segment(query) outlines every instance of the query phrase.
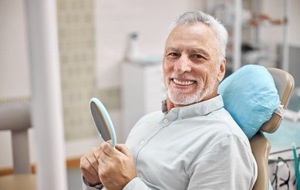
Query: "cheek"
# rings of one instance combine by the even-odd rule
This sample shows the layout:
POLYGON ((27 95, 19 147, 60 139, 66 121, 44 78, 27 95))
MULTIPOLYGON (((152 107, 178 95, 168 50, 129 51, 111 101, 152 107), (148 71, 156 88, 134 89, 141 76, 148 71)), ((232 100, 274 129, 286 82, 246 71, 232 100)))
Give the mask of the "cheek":
POLYGON ((199 80, 203 82, 203 81, 207 81, 207 80, 210 76, 211 75, 211 71, 204 66, 204 65, 200 65, 197 67, 193 68, 194 74, 195 77, 199 80))
POLYGON ((162 67, 164 82, 166 86, 168 83, 169 69, 167 66, 166 62, 163 62, 162 67))
POLYGON ((218 77, 216 72, 211 72, 207 77, 205 80, 206 80, 205 83, 206 88, 215 88, 215 85, 218 84, 218 77))
POLYGON ((170 63, 169 62, 167 59, 163 59, 163 61, 162 65, 163 69, 166 69, 170 67, 170 63))
POLYGON ((216 78, 215 73, 214 73, 210 70, 206 68, 202 68, 203 69, 199 70, 197 71, 199 72, 195 73, 195 75, 197 78, 198 84, 199 82, 198 86, 201 86, 203 88, 207 88, 211 85, 214 84, 213 79, 216 78))
POLYGON ((167 62, 165 60, 162 65, 163 73, 165 77, 169 75, 172 71, 173 67, 171 66, 173 65, 167 62))

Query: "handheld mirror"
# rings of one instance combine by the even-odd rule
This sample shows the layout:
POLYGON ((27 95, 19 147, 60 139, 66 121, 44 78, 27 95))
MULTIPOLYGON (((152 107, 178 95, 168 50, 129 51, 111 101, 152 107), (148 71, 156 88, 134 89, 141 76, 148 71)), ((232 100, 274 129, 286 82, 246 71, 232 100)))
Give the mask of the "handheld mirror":
POLYGON ((111 140, 111 144, 114 148, 117 142, 116 135, 113 124, 106 109, 102 103, 96 98, 92 98, 90 101, 90 106, 91 112, 99 134, 105 142, 106 141, 111 140))

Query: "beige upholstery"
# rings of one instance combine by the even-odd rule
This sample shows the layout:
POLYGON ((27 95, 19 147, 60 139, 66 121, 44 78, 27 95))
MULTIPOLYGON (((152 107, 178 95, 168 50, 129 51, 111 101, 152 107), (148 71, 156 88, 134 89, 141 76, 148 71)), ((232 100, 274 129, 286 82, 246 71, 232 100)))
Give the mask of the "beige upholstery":
POLYGON ((14 174, 31 173, 30 167, 29 148, 28 130, 31 126, 30 117, 30 102, 12 102, 10 103, 4 103, 0 104, 0 130, 10 130, 12 135, 12 140, 13 166, 13 170, 14 174))
MULTIPOLYGON (((253 190, 268 190, 269 181, 268 172, 268 159, 271 146, 268 140, 263 136, 258 133, 250 140, 252 151, 257 163, 258 167, 258 177, 253 190)), ((281 103, 285 109, 286 108, 292 93, 294 86, 294 79, 290 74, 283 70, 275 68, 269 68, 268 70, 271 74, 273 78, 280 97, 281 103)), ((261 128, 261 131, 269 133, 272 133, 276 131, 280 125, 282 119, 281 116, 274 112, 270 120, 265 123, 261 128)))

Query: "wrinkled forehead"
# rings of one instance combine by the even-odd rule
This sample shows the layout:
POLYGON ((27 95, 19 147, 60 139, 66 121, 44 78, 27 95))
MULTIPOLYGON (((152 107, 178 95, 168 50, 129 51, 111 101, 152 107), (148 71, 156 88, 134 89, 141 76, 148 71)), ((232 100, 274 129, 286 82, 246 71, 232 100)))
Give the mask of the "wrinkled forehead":
POLYGON ((215 34, 211 28, 205 24, 200 22, 195 23, 181 24, 173 28, 173 29, 168 36, 167 41, 166 39, 165 49, 170 48, 170 46, 174 46, 175 43, 179 43, 176 45, 187 45, 186 43, 191 43, 188 45, 194 46, 193 48, 201 48, 212 49, 212 51, 214 51, 218 50, 218 48, 217 39, 215 34))

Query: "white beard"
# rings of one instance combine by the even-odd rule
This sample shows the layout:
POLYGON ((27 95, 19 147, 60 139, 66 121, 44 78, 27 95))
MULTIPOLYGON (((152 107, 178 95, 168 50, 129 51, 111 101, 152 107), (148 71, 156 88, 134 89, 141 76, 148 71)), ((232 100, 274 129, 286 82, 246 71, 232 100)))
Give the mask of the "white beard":
POLYGON ((185 90, 179 90, 177 89, 173 91, 172 90, 170 87, 167 87, 167 93, 169 98, 174 104, 183 105, 188 105, 202 101, 204 98, 205 97, 213 92, 217 81, 213 81, 209 82, 211 83, 208 88, 204 89, 204 85, 202 82, 199 86, 199 82, 198 80, 196 92, 191 95, 187 95, 185 94, 185 90))

